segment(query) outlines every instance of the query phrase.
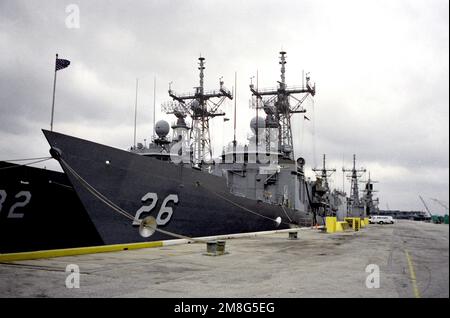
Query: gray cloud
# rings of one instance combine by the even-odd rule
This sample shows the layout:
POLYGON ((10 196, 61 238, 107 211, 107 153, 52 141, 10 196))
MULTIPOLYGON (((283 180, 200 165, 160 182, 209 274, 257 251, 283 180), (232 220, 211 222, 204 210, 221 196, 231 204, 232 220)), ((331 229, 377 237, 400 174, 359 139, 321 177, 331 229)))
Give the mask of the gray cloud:
MULTIPOLYGON (((150 138, 152 126, 153 78, 157 79, 157 118, 173 119, 159 112, 159 105, 167 99, 167 83, 173 81, 173 89, 181 92, 190 90, 198 83, 196 59, 201 52, 206 58, 206 86, 216 88, 222 75, 228 88, 234 86, 234 72, 238 71, 238 138, 243 143, 250 132, 249 121, 254 114, 248 107, 250 78, 258 70, 260 87, 275 86, 279 76, 278 51, 282 48, 288 52, 287 77, 289 84, 300 84, 302 70, 310 71, 317 87, 314 109, 308 104, 308 115, 314 122, 303 122, 301 116, 295 119, 296 154, 306 158, 309 166, 319 165, 321 153, 328 153, 330 165, 341 169, 343 157, 347 166, 351 165, 351 155, 356 152, 360 164, 371 170, 372 176, 380 181, 378 185, 382 208, 387 203, 393 208, 422 209, 416 194, 448 200, 449 156, 449 63, 448 1, 244 1, 71 1, 80 7, 81 29, 67 29, 65 25, 67 3, 59 1, 20 1, 4 0, 0 4, 0 159, 47 154, 48 147, 39 129, 49 126, 55 52, 73 61, 69 68, 58 72, 55 121, 56 130, 121 148, 130 147, 132 140, 135 78, 140 78, 138 138, 150 138)), ((223 144, 232 137, 232 124, 216 118, 213 122, 214 151, 219 154, 223 144)), ((233 102, 226 102, 223 107, 231 119, 233 102)), ((336 173, 334 183, 336 187, 342 187, 341 173, 336 173)), ((58 168, 54 162, 49 167, 58 168)))

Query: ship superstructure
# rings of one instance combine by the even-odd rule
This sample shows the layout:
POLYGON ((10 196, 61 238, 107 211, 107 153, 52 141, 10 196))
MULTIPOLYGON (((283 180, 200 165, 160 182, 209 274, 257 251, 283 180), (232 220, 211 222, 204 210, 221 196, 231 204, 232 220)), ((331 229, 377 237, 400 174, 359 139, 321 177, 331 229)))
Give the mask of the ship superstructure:
POLYGON ((335 167, 331 169, 327 167, 326 162, 326 154, 323 154, 322 167, 320 168, 313 168, 312 170, 316 175, 316 179, 313 187, 314 199, 320 206, 320 210, 319 215, 327 216, 328 215, 333 216, 337 216, 340 221, 346 216, 346 198, 344 193, 335 189, 332 190, 330 186, 329 179, 336 171, 335 167))
POLYGON ((335 168, 331 169, 327 168, 326 163, 326 154, 323 154, 322 168, 313 168, 312 170, 316 173, 316 177, 321 179, 321 183, 322 182, 324 187, 329 191, 329 182, 328 180, 333 174, 336 170, 335 168))
POLYGON ((351 183, 350 196, 348 200, 348 215, 356 217, 364 217, 364 210, 362 206, 359 194, 359 185, 358 187, 359 180, 362 176, 362 174, 366 172, 366 168, 356 168, 356 156, 354 153, 353 158, 353 165, 352 169, 347 169, 343 167, 342 169, 343 173, 348 173, 347 176, 351 183))
POLYGON ((364 189, 360 190, 363 194, 361 200, 361 204, 364 210, 364 214, 365 216, 369 216, 373 214, 378 214, 379 208, 378 209, 379 202, 379 198, 375 198, 374 195, 378 191, 374 190, 374 183, 378 183, 378 181, 375 181, 371 179, 370 173, 369 171, 368 178, 368 179, 364 181, 360 181, 364 184, 364 189))

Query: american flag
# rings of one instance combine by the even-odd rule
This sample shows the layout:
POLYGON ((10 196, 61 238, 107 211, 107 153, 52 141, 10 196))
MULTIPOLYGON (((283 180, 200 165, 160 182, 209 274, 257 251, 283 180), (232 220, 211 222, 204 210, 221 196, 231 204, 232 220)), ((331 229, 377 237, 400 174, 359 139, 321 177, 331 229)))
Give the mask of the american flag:
POLYGON ((56 60, 55 71, 57 71, 61 69, 63 69, 69 66, 70 65, 70 61, 65 59, 61 59, 57 58, 56 60))

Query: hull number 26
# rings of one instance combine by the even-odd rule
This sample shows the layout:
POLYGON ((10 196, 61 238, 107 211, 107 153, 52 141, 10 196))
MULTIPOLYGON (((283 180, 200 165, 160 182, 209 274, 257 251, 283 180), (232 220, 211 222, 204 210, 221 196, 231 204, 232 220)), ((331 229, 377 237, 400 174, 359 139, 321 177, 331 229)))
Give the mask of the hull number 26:
MULTIPOLYGON (((178 203, 178 194, 169 194, 163 201, 160 209, 156 218, 157 225, 164 225, 168 223, 172 217, 173 211, 172 207, 166 205, 170 202, 178 203)), ((145 203, 151 199, 151 203, 148 205, 143 205, 136 213, 133 223, 133 225, 139 225, 142 219, 141 216, 142 213, 148 213, 152 211, 157 205, 158 197, 156 193, 151 193, 149 192, 142 197, 141 202, 145 203)))

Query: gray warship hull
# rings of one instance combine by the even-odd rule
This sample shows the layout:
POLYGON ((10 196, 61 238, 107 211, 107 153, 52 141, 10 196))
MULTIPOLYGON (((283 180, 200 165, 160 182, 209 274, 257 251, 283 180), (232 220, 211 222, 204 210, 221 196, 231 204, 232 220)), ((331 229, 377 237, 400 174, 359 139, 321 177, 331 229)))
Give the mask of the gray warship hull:
POLYGON ((191 168, 186 166, 139 155, 77 138, 44 130, 45 135, 57 159, 61 164, 104 244, 131 243, 171 239, 176 238, 166 232, 188 237, 197 237, 261 231, 283 229, 294 227, 306 218, 311 218, 311 214, 234 195, 228 190, 225 178, 191 168), (158 222, 158 227, 167 233, 156 232, 150 237, 142 237, 138 230, 139 221, 151 214, 158 222), (135 218, 131 220, 114 209, 111 203, 135 218))

